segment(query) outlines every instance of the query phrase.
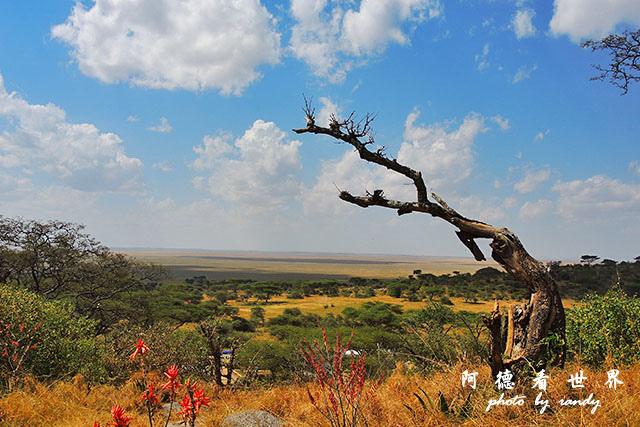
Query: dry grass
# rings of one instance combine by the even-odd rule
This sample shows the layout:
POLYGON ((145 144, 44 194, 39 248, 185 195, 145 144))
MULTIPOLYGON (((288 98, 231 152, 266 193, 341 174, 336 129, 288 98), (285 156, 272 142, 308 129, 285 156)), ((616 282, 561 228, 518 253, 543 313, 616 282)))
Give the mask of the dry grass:
MULTIPOLYGON (((541 416, 533 404, 537 391, 532 389, 528 380, 514 390, 507 392, 507 396, 526 395, 525 405, 520 407, 497 407, 488 412, 485 409, 489 400, 500 396, 490 379, 489 369, 485 366, 474 368, 479 372, 477 389, 462 388, 460 380, 461 372, 466 369, 473 370, 471 366, 457 366, 446 372, 441 372, 427 378, 410 375, 399 368, 381 385, 376 396, 363 412, 371 427, 410 426, 541 426, 640 426, 640 364, 621 371, 619 378, 625 383, 616 390, 610 389, 605 385, 607 378, 606 372, 582 368, 588 379, 584 391, 572 390, 567 382, 570 375, 581 368, 573 364, 562 370, 553 369, 548 372, 550 379, 546 397, 552 406, 541 416), (440 390, 455 413, 469 394, 470 417, 444 414, 437 409, 437 396, 440 390), (585 399, 592 392, 602 405, 593 415, 590 407, 560 407, 558 401, 564 398, 585 399), (413 394, 420 388, 426 391, 436 407, 423 409, 413 394), (411 406, 416 412, 414 416, 403 404, 411 406)), ((146 426, 146 416, 131 383, 117 389, 110 386, 95 387, 89 391, 81 381, 60 382, 50 386, 26 380, 23 389, 0 398, 0 426, 23 427, 49 426, 72 427, 91 426, 95 420, 105 424, 109 419, 109 410, 114 403, 122 406, 133 418, 131 427, 146 426)), ((244 391, 226 391, 205 384, 207 395, 213 396, 211 407, 203 409, 202 418, 206 426, 218 426, 225 416, 247 409, 265 410, 285 419, 287 426, 314 427, 327 425, 308 400, 305 384, 244 391)))

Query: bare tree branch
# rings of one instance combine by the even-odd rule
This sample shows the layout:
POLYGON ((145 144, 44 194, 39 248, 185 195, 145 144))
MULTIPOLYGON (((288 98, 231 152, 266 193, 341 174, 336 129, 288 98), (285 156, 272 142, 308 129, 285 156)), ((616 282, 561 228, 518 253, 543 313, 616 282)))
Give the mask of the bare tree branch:
POLYGON ((610 63, 606 69, 598 65, 593 65, 601 74, 590 79, 604 81, 608 77, 611 84, 622 89, 622 95, 628 94, 628 87, 630 83, 640 81, 640 29, 633 32, 626 30, 620 35, 610 35, 600 40, 588 40, 580 46, 584 48, 589 48, 593 51, 601 50, 606 51, 611 55, 610 63))

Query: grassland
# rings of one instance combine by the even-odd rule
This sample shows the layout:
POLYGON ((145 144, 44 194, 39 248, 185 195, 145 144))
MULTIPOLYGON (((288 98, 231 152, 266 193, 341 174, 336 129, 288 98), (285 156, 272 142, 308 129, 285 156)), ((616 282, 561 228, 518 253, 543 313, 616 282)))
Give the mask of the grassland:
POLYGON ((146 262, 161 264, 170 270, 175 280, 202 275, 211 280, 238 278, 258 280, 300 280, 345 279, 352 277, 375 278, 383 279, 405 277, 418 269, 424 272, 438 275, 458 271, 462 273, 472 273, 481 268, 489 266, 498 268, 494 261, 477 262, 470 258, 462 258, 367 255, 286 253, 231 252, 172 250, 129 250, 121 252, 146 262))
MULTIPOLYGON (((390 279, 409 275, 415 270, 440 275, 454 272, 471 273, 488 266, 500 268, 494 261, 478 262, 470 258, 328 254, 309 254, 242 252, 223 252, 184 250, 130 250, 123 252, 142 261, 165 265, 172 274, 172 280, 181 280, 195 276, 205 276, 210 280, 220 280, 232 278, 259 280, 317 280, 328 279, 345 280, 351 277, 390 279)), ((323 316, 330 313, 339 314, 347 307, 357 307, 368 301, 376 301, 401 305, 405 310, 424 308, 424 302, 411 302, 386 295, 377 295, 371 298, 335 297, 313 295, 302 299, 288 299, 284 296, 273 297, 268 304, 261 305, 265 310, 265 317, 269 319, 280 314, 287 308, 298 308, 304 312, 323 316)), ((454 309, 476 312, 489 312, 493 309, 494 301, 465 302, 463 298, 452 298, 454 309)), ((240 316, 249 319, 252 305, 231 300, 229 304, 238 307, 240 316)), ((565 308, 570 307, 576 302, 571 300, 564 300, 565 308)), ((516 301, 502 301, 503 306, 508 306, 516 301)))

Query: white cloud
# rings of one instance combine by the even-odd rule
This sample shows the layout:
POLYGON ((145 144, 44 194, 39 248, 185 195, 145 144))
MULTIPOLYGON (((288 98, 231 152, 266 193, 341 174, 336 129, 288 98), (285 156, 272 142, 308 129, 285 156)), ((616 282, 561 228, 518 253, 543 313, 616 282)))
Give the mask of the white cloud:
POLYGON ((280 59, 280 35, 275 31, 273 18, 258 0, 207 0, 160 1, 150 0, 98 0, 88 9, 79 1, 65 22, 52 28, 52 35, 73 47, 72 55, 83 73, 106 83, 128 82, 134 85, 152 88, 173 89, 179 88, 195 91, 216 88, 225 94, 240 94, 243 89, 260 77, 256 68, 262 64, 276 64, 280 59))
POLYGON ((519 82, 527 79, 530 78, 531 74, 537 69, 537 65, 534 65, 530 67, 525 66, 521 66, 517 71, 513 78, 512 82, 515 84, 519 82))
POLYGON ((640 177, 640 164, 637 162, 639 161, 633 161, 629 163, 628 167, 629 171, 631 171, 639 177, 640 177))
POLYGON ((389 43, 405 45, 409 43, 409 33, 417 24, 440 15, 442 8, 438 0, 391 0, 387 1, 369 0, 362 0, 358 10, 347 7, 352 4, 335 0, 291 0, 291 13, 297 22, 293 27, 289 47, 295 57, 306 62, 316 75, 335 83, 344 81, 349 70, 367 59, 383 52, 389 43))
POLYGON ((535 17, 535 11, 531 9, 521 9, 523 10, 518 10, 512 19, 510 26, 516 35, 517 39, 532 37, 536 34, 536 29, 531 20, 535 17))
MULTIPOLYGON (((195 170, 210 170, 211 174, 206 181, 206 187, 212 194, 217 195, 228 201, 234 202, 246 212, 257 212, 280 209, 284 209, 286 202, 300 194, 301 185, 298 175, 302 166, 299 151, 300 141, 286 141, 287 135, 272 122, 257 121, 241 137, 232 142, 233 138, 228 132, 214 137, 205 135, 202 146, 193 147, 198 156, 192 165, 195 170)), ((201 179, 193 182, 196 187, 205 185, 205 181, 201 179)))
POLYGON ((534 138, 534 142, 538 141, 542 141, 545 137, 546 136, 550 133, 550 129, 548 129, 544 132, 538 132, 534 138))
POLYGON ((129 115, 126 120, 129 122, 135 122, 139 121, 139 117, 131 115, 129 115))
POLYGON ((499 115, 495 115, 490 119, 495 122, 499 127, 501 131, 505 131, 511 128, 510 124, 509 119, 503 117, 499 115))
POLYGON ((113 191, 138 189, 142 184, 142 163, 139 159, 126 157, 120 137, 112 133, 102 133, 92 124, 74 124, 67 121, 65 111, 53 104, 41 105, 33 105, 22 99, 15 93, 7 93, 0 74, 0 117, 5 117, 10 125, 0 136, 0 167, 8 168, 21 167, 40 169, 54 176, 67 186, 84 191, 113 191))
POLYGON ((584 180, 577 180, 565 182, 559 181, 551 188, 558 194, 558 213, 570 220, 579 220, 587 222, 609 222, 615 219, 625 218, 635 223, 640 213, 640 184, 631 184, 622 182, 604 175, 597 175, 584 180))
POLYGON ((515 190, 522 194, 531 192, 536 190, 539 186, 541 184, 549 180, 551 173, 549 169, 545 169, 536 171, 530 169, 526 169, 524 178, 519 182, 514 185, 515 190))
MULTIPOLYGON (((415 124, 421 112, 415 109, 407 116, 404 135, 405 141, 401 145, 397 155, 399 162, 421 172, 429 191, 433 190, 444 197, 454 194, 458 186, 471 175, 474 165, 474 154, 472 148, 476 137, 486 130, 483 117, 474 113, 469 114, 457 128, 450 129, 450 125, 436 124, 428 126, 415 124)), ((370 164, 359 158, 358 154, 352 150, 348 150, 341 158, 323 162, 320 174, 314 186, 306 191, 303 199, 305 211, 321 211, 341 213, 347 209, 346 204, 337 200, 338 188, 358 194, 382 188, 388 198, 411 201, 416 199, 415 188, 407 178, 379 166, 370 164)))
POLYGON ((477 65, 477 69, 479 70, 483 70, 489 67, 490 64, 487 58, 488 55, 490 50, 490 44, 486 43, 483 48, 482 52, 480 54, 476 54, 474 58, 475 61, 477 65))
POLYGON ((406 141, 402 144, 398 154, 399 161, 421 171, 427 185, 437 191, 448 190, 455 184, 469 177, 474 165, 474 155, 472 149, 476 137, 487 130, 484 124, 484 118, 478 114, 474 113, 467 115, 459 127, 448 132, 449 128, 440 124, 427 126, 415 124, 420 114, 416 108, 406 119, 404 137, 406 141))
POLYGON ((586 38, 600 38, 614 32, 618 24, 624 23, 636 26, 640 25, 640 2, 635 0, 554 0, 554 14, 550 23, 551 33, 556 36, 568 35, 572 41, 577 42, 586 38))
POLYGON ((523 205, 519 211, 519 219, 526 221, 531 220, 539 217, 543 215, 551 210, 553 206, 553 202, 549 200, 542 199, 535 202, 526 201, 523 205))
POLYGON ((330 99, 326 97, 321 97, 320 102, 322 103, 322 107, 318 113, 316 119, 317 123, 321 126, 328 127, 329 123, 330 115, 333 114, 337 117, 340 117, 341 109, 339 106, 330 99))
POLYGON ((173 170, 171 166, 165 161, 161 162, 158 162, 153 164, 152 167, 160 170, 164 172, 170 172, 173 170))
POLYGON ((162 133, 170 133, 173 129, 171 125, 169 123, 167 118, 165 117, 161 117, 160 120, 160 124, 156 126, 152 126, 147 129, 149 130, 162 133))

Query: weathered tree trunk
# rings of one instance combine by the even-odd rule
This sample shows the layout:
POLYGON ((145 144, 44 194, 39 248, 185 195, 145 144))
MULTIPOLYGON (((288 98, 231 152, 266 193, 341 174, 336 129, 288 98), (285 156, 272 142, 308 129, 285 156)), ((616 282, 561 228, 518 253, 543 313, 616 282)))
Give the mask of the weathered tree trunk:
POLYGON ((381 189, 362 196, 355 196, 343 190, 338 197, 343 200, 361 207, 378 206, 395 209, 399 215, 420 212, 443 219, 457 228, 456 235, 471 252, 476 260, 482 261, 486 258, 474 240, 480 238, 491 239, 492 258, 531 292, 530 300, 511 308, 504 326, 497 301, 494 311, 483 319, 489 330, 489 362, 494 376, 504 369, 517 369, 528 364, 540 366, 546 362, 546 355, 551 337, 555 343, 552 363, 562 365, 564 361, 565 343, 565 314, 557 286, 544 265, 529 255, 515 234, 505 228, 498 228, 477 220, 466 218, 451 208, 435 194, 430 193, 435 202, 430 201, 421 173, 401 164, 395 159, 387 157, 381 149, 373 152, 367 148, 375 141, 369 134, 372 117, 368 115, 360 121, 354 120, 353 113, 347 119, 339 121, 332 114, 328 128, 315 125, 315 112, 309 102, 305 102, 307 128, 292 130, 299 134, 305 133, 324 134, 351 145, 356 149, 362 159, 385 167, 410 179, 416 188, 418 202, 405 202, 387 199, 381 189), (364 137, 368 138, 366 142, 360 141, 364 137))

